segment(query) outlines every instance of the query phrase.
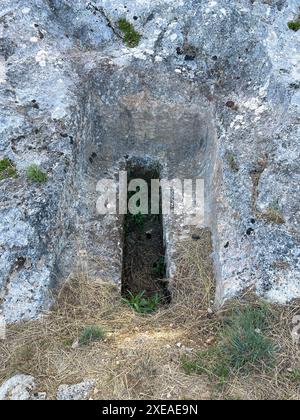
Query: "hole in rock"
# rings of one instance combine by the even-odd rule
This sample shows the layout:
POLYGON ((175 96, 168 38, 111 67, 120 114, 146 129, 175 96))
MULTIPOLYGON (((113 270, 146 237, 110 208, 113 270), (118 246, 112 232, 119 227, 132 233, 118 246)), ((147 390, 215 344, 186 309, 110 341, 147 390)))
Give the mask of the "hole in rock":
MULTIPOLYGON (((135 295, 144 291, 147 297, 158 292, 169 303, 171 289, 173 302, 176 298, 175 280, 181 273, 181 244, 187 241, 192 250, 202 249, 201 228, 214 228, 214 173, 217 138, 211 104, 203 96, 202 88, 196 91, 192 82, 182 79, 179 84, 177 75, 161 73, 157 68, 151 72, 135 67, 120 72, 106 64, 91 73, 84 89, 83 104, 78 122, 78 136, 71 140, 74 145, 74 170, 71 168, 72 180, 66 194, 64 213, 69 215, 69 201, 75 190, 79 198, 69 223, 68 236, 62 239, 58 249, 57 278, 67 278, 72 271, 81 272, 84 263, 90 279, 115 284, 126 299, 130 298, 129 291, 135 295), (118 207, 119 174, 126 168, 131 172, 130 178, 155 179, 160 178, 170 182, 174 180, 192 180, 194 191, 197 179, 204 182, 203 214, 196 223, 194 218, 174 211, 174 190, 170 195, 171 213, 165 216, 147 215, 143 219, 143 228, 139 229, 139 216, 122 215, 118 207), (102 179, 113 180, 118 194, 113 193, 117 211, 112 214, 99 214, 96 205, 101 198, 101 192, 96 189, 102 179), (77 256, 80 248, 80 262, 77 256)), ((175 45, 174 53, 188 54, 187 48, 175 45)), ((213 252, 204 245, 203 249, 206 253, 204 264, 213 252)), ((221 297, 223 290, 221 282, 218 293, 221 297)), ((199 275, 195 281, 202 285, 199 275)))
POLYGON ((131 294, 135 296, 142 294, 146 298, 158 297, 160 303, 170 303, 171 298, 166 277, 166 268, 164 238, 163 225, 163 218, 161 210, 161 191, 159 191, 159 214, 153 214, 151 207, 151 180, 158 180, 160 177, 159 165, 145 165, 135 162, 130 162, 127 167, 128 181, 128 204, 133 203, 143 211, 133 214, 129 210, 124 220, 123 259, 122 284, 122 295, 126 298, 131 294), (145 194, 146 198, 143 198, 143 205, 148 204, 148 214, 144 214, 144 209, 141 202, 141 188, 135 184, 137 180, 142 180, 147 183, 148 189, 145 194))

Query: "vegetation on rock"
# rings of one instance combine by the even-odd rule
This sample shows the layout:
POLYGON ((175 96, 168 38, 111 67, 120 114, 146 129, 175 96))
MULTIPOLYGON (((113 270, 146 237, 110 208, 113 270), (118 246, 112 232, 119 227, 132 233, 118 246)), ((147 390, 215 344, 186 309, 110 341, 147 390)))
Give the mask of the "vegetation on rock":
POLYGON ((288 22, 288 25, 289 29, 290 29, 296 32, 300 30, 300 17, 299 15, 298 19, 297 19, 293 21, 288 22))
POLYGON ((0 181, 4 179, 11 178, 13 178, 17 176, 17 173, 16 168, 14 164, 9 158, 5 157, 1 160, 0 161, 0 181))
POLYGON ((118 21, 118 28, 120 29, 124 36, 124 41, 127 46, 131 48, 137 47, 139 44, 141 37, 141 36, 135 29, 133 25, 124 18, 118 21))
POLYGON ((40 183, 44 183, 46 182, 48 178, 47 174, 40 169, 38 165, 34 164, 33 164, 29 166, 26 171, 28 179, 29 179, 34 182, 40 183))

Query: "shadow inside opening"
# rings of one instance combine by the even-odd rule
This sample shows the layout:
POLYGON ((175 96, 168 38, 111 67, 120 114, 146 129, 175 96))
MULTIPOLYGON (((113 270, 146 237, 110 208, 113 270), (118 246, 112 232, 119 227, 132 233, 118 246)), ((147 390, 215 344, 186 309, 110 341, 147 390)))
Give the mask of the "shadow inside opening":
MULTIPOLYGON (((128 182, 128 186, 133 179, 141 179, 147 182, 148 188, 148 214, 139 213, 135 215, 128 213, 124 218, 123 259, 122 282, 122 294, 125 299, 134 296, 140 296, 147 299, 156 298, 159 303, 170 303, 171 297, 168 287, 168 283, 166 277, 165 247, 164 243, 163 220, 161 208, 161 189, 160 192, 160 209, 159 214, 151 214, 151 180, 160 178, 160 170, 158 165, 151 165, 144 163, 131 161, 127 166, 128 182)), ((136 191, 128 191, 128 201, 137 192, 139 191, 138 187, 136 191)))

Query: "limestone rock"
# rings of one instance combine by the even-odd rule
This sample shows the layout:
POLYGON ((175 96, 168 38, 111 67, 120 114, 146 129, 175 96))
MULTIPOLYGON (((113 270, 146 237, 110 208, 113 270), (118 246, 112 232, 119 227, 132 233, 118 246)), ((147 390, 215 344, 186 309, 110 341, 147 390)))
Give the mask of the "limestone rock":
MULTIPOLYGON (((54 0, 2 0, 0 15, 0 160, 6 156, 16 165, 18 177, 0 180, 0 303, 7 322, 35 319, 51 305, 51 288, 59 286, 74 268, 86 265, 91 276, 119 284, 122 261, 121 239, 118 219, 115 215, 96 216, 97 182, 103 178, 113 178, 126 162, 125 156, 158 161, 162 167, 162 176, 168 178, 204 178, 206 185, 206 217, 202 224, 212 230, 217 288, 216 302, 220 304, 248 287, 254 287, 258 294, 271 300, 283 303, 300 296, 300 243, 299 114, 300 110, 299 33, 289 30, 287 23, 299 13, 299 2, 295 0, 254 1, 242 0, 197 1, 193 0, 116 1, 54 0), (126 46, 118 29, 118 20, 126 17, 143 37, 135 49, 126 46), (26 178, 26 168, 34 162, 48 174, 47 184, 37 184, 26 178), (279 217, 265 217, 271 212, 279 217)), ((165 225, 167 258, 171 276, 177 269, 172 257, 177 242, 187 235, 181 218, 172 217, 165 225)))
POLYGON ((58 388, 57 393, 57 400, 83 400, 87 399, 93 388, 96 382, 88 380, 78 384, 72 385, 62 385, 58 388))
POLYGON ((0 387, 0 400, 30 400, 34 399, 33 392, 36 386, 34 377, 25 375, 19 374, 4 382, 0 387))

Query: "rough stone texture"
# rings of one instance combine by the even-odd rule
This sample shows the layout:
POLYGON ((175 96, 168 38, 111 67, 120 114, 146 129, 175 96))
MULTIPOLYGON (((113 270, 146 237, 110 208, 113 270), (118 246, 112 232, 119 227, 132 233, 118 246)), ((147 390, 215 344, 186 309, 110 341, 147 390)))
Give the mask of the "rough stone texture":
POLYGON ((39 399, 37 394, 34 396, 33 392, 36 386, 35 384, 35 380, 33 377, 19 374, 13 377, 0 386, 0 401, 7 400, 28 400, 39 399))
MULTIPOLYGON (((91 274, 119 282, 121 262, 120 221, 112 216, 101 218, 96 214, 97 180, 114 175, 126 163, 125 155, 161 161, 165 176, 203 176, 207 186, 205 225, 212 228, 218 304, 250 286, 263 296, 282 303, 300 295, 299 223, 300 219, 299 123, 300 91, 300 33, 288 30, 287 23, 298 14, 299 1, 293 0, 242 0, 238 1, 160 0, 69 1, 65 0, 2 0, 0 11, 0 158, 7 155, 17 166, 19 178, 0 181, 0 297, 7 322, 35 318, 50 305, 49 290, 78 266, 91 274), (123 43, 116 22, 125 15, 143 35, 138 48, 128 49, 123 43), (33 184, 26 179, 25 168, 34 161, 49 174, 49 181, 42 185, 33 184), (274 223, 274 213, 284 222, 274 223)), ((172 264, 172 253, 178 240, 189 233, 178 219, 165 220, 167 245, 171 275, 176 268, 172 264)))
POLYGON ((86 381, 79 384, 73 385, 62 385, 58 388, 57 393, 57 400, 86 400, 91 392, 95 384, 94 381, 86 381))

